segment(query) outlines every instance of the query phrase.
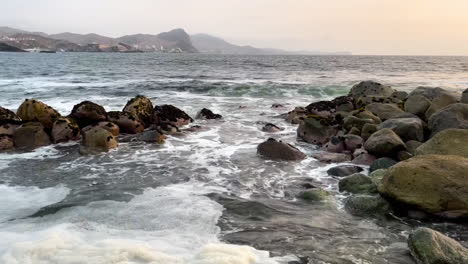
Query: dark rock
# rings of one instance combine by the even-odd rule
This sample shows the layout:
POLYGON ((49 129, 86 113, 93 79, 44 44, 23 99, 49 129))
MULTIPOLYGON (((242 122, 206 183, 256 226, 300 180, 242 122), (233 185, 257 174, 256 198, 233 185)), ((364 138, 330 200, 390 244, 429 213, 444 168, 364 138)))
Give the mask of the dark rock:
POLYGON ((262 156, 269 159, 278 160, 290 160, 292 161, 305 159, 306 155, 296 148, 289 144, 270 138, 266 141, 260 144, 257 148, 257 153, 262 156))
POLYGON ((407 160, 413 157, 414 155, 407 151, 399 151, 397 154, 397 160, 402 161, 407 160))
POLYGON ((386 157, 382 157, 382 158, 377 159, 370 165, 369 172, 371 173, 376 170, 383 169, 387 169, 393 166, 398 163, 396 161, 390 158, 386 157))
POLYGON ((135 117, 144 124, 145 128, 151 125, 153 121, 153 105, 151 101, 151 100, 144 96, 140 95, 137 96, 128 101, 123 110, 123 112, 127 112, 132 113, 134 117, 135 117))
POLYGON ((351 151, 349 152, 354 153, 355 150, 363 147, 364 141, 361 137, 357 135, 352 135, 351 134, 343 136, 344 140, 344 143, 346 150, 351 151))
POLYGON ((26 99, 20 106, 17 111, 17 116, 22 120, 26 122, 40 122, 49 132, 52 127, 56 119, 60 117, 60 114, 56 110, 40 101, 33 99, 26 99))
POLYGON ((78 124, 81 128, 103 121, 107 121, 107 113, 103 107, 95 103, 88 101, 84 101, 74 106, 70 115, 74 119, 75 119, 78 124))
POLYGON ((416 95, 421 95, 427 98, 431 101, 435 99, 444 95, 450 95, 455 97, 454 93, 449 91, 442 88, 436 87, 418 87, 409 94, 409 97, 416 95))
POLYGON ((416 117, 417 118, 406 118, 390 119, 385 121, 379 125, 378 130, 386 128, 392 129, 402 140, 407 141, 411 140, 424 141, 424 129, 422 120, 416 117))
POLYGON ((418 141, 412 140, 405 142, 405 144, 407 147, 407 151, 412 154, 415 155, 416 149, 424 143, 418 141))
POLYGON ((142 141, 150 143, 154 143, 163 144, 165 141, 166 137, 161 131, 155 130, 147 130, 137 135, 137 139, 140 141, 142 141))
POLYGON ((271 108, 277 108, 275 109, 280 108, 284 108, 286 107, 282 104, 276 103, 274 104, 272 104, 271 108))
POLYGON ((21 119, 19 116, 14 113, 14 112, 2 107, 0 107, 0 125, 11 124, 20 124, 22 120, 21 119))
POLYGON ((284 128, 279 127, 274 124, 270 123, 265 124, 262 128, 263 133, 264 132, 273 133, 279 132, 284 130, 284 128))
POLYGON ((352 98, 357 99, 361 97, 378 96, 388 97, 392 95, 394 91, 390 86, 384 85, 380 83, 372 81, 363 81, 358 84, 354 85, 349 93, 348 97, 349 96, 354 97, 352 98))
POLYGON ((392 98, 396 98, 403 101, 407 99, 408 97, 408 93, 404 91, 397 91, 393 92, 391 96, 392 98))
POLYGON ((345 209, 351 214, 357 216, 365 217, 374 216, 380 216, 385 214, 390 211, 390 206, 388 202, 384 199, 378 195, 371 195, 360 194, 356 195, 353 195, 345 199, 344 204, 345 202, 345 209))
POLYGON ((376 159, 376 157, 366 152, 367 153, 363 153, 358 155, 353 156, 355 157, 352 161, 353 164, 363 165, 370 166, 376 159))
POLYGON ((433 114, 429 120, 428 124, 431 131, 431 137, 443 130, 451 128, 468 129, 468 104, 456 103, 458 104, 452 104, 433 114))
POLYGON ((306 201, 313 202, 322 201, 330 199, 332 195, 331 193, 327 191, 322 189, 315 188, 313 189, 309 189, 300 193, 298 196, 298 198, 299 198, 306 201))
POLYGON ((404 143, 397 134, 390 129, 385 128, 378 131, 371 135, 367 141, 365 142, 364 147, 369 153, 374 155, 378 157, 392 156, 396 156, 397 152, 406 149, 406 147, 404 143))
POLYGON ((405 111, 418 116, 421 117, 425 117, 425 114, 427 110, 430 106, 431 105, 431 101, 426 97, 425 96, 416 94, 417 95, 413 95, 409 96, 404 106, 405 111))
POLYGON ((350 165, 340 165, 329 169, 327 172, 327 174, 331 176, 342 177, 348 176, 353 174, 358 173, 364 170, 364 169, 358 166, 350 165))
POLYGON ((344 178, 339 181, 339 191, 342 192, 347 192, 356 194, 375 193, 377 192, 377 187, 371 178, 363 174, 357 173, 351 175, 344 178))
POLYGON ((31 150, 43 146, 49 145, 51 142, 49 137, 47 133, 45 132, 44 127, 41 123, 37 122, 30 122, 22 125, 16 129, 13 136, 15 148, 22 149, 31 150))
POLYGON ((430 120, 429 119, 433 114, 447 106, 453 104, 457 103, 457 98, 451 95, 443 95, 441 96, 436 98, 432 101, 430 106, 425 113, 426 120, 430 120))
POLYGON ((365 109, 371 112, 381 119, 383 121, 388 120, 386 119, 391 119, 400 114, 401 114, 405 112, 399 108, 396 104, 387 104, 377 103, 374 103, 367 105, 365 109))
POLYGON ((119 128, 121 133, 134 134, 141 133, 144 129, 145 128, 145 124, 134 114, 130 112, 110 111, 112 112, 108 112, 108 117, 109 121, 116 124, 119 128))
POLYGON ((341 153, 322 152, 318 153, 315 153, 311 155, 311 157, 316 159, 321 162, 328 163, 336 163, 347 162, 351 161, 352 158, 350 154, 342 153, 341 153))
POLYGON ((60 117, 54 122, 51 134, 51 137, 54 143, 58 143, 65 142, 72 140, 72 141, 79 140, 81 137, 80 129, 78 125, 73 119, 65 117, 60 117))
POLYGON ((196 118, 199 119, 205 119, 209 120, 216 119, 222 119, 222 116, 218 114, 213 113, 211 110, 204 108, 197 114, 196 118))
POLYGON ((305 119, 308 114, 308 111, 303 107, 296 107, 295 109, 287 113, 286 120, 288 122, 292 124, 299 124, 305 119))
POLYGON ((315 115, 323 117, 328 117, 334 115, 338 111, 352 111, 354 108, 353 101, 353 97, 344 96, 340 96, 342 97, 338 97, 331 101, 321 101, 312 103, 307 106, 306 109, 309 115, 315 115))
POLYGON ((333 118, 325 118, 317 116, 313 117, 309 117, 304 120, 299 126, 297 131, 298 137, 302 138, 305 141, 312 144, 320 145, 324 144, 328 142, 332 136, 336 135, 338 131, 335 127, 336 124, 333 118))
POLYGON ((169 123, 175 126, 180 127, 188 124, 192 122, 193 122, 193 120, 190 116, 180 109, 174 106, 170 105, 162 105, 160 106, 155 106, 154 111, 154 121, 156 124, 165 123, 169 123))
POLYGON ((375 122, 371 119, 366 119, 360 118, 353 116, 349 116, 344 119, 344 123, 343 126, 346 130, 350 131, 352 128, 356 128, 360 131, 361 131, 365 124, 375 124, 375 122))
POLYGON ((0 134, 0 151, 2 151, 9 150, 14 148, 14 140, 12 135, 0 134))
POLYGON ((334 136, 332 137, 331 137, 330 141, 325 144, 322 148, 322 150, 335 153, 341 153, 346 150, 344 140, 342 137, 334 136))
POLYGON ((468 89, 467 89, 463 91, 462 96, 460 102, 463 103, 468 104, 468 89))
POLYGON ((363 140, 367 140, 371 135, 377 131, 378 127, 378 125, 374 124, 369 124, 369 123, 364 125, 361 132, 361 138, 362 136, 363 140))

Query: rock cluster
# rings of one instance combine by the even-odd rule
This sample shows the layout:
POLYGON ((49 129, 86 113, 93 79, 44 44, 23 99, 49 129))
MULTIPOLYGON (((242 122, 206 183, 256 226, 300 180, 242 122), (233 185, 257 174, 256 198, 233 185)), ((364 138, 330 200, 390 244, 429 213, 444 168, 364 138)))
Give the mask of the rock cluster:
MULTIPOLYGON (((104 107, 89 101, 84 101, 74 106, 69 116, 63 116, 57 111, 39 100, 27 99, 20 105, 16 113, 4 108, 0 107, 0 151, 13 150, 30 150, 53 143, 58 143, 81 140, 80 153, 85 154, 108 151, 118 147, 119 138, 124 141, 134 140, 162 144, 166 138, 165 134, 180 132, 179 128, 194 121, 187 113, 172 105, 153 106, 150 99, 142 95, 138 95, 127 102, 122 111, 115 111, 107 112, 104 107)), ((212 113, 208 118, 219 116, 204 108, 201 113, 212 113)))

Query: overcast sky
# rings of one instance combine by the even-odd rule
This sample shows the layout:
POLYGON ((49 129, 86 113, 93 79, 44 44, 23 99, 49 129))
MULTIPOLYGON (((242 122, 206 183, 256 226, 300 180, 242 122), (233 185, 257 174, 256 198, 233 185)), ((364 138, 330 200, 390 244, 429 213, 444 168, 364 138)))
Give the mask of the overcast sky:
POLYGON ((236 44, 248 44, 260 47, 282 48, 292 50, 349 51, 355 54, 446 55, 468 55, 468 0, 130 0, 1 0, 0 8, 0 25, 50 33, 57 33, 66 31, 80 33, 97 33, 110 36, 118 36, 137 33, 157 33, 175 28, 184 28, 189 34, 198 33, 207 33, 221 37, 236 44))

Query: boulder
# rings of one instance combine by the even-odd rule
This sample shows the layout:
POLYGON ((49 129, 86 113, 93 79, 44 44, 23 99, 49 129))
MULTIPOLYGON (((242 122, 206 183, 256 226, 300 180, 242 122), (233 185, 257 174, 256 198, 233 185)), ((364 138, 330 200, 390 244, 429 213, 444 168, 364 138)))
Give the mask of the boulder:
POLYGON ((115 137, 119 136, 120 132, 120 131, 119 127, 115 124, 111 122, 105 121, 104 121, 86 127, 82 129, 82 132, 85 133, 89 130, 93 128, 98 127, 102 128, 108 131, 115 137))
POLYGON ((406 100, 408 97, 408 93, 405 91, 395 91, 395 93, 394 91, 390 97, 398 99, 402 101, 406 100))
POLYGON ((421 155, 401 162, 391 167, 386 173, 379 190, 381 194, 404 204, 412 206, 429 213, 444 215, 468 215, 468 159, 460 156, 446 155, 421 155))
POLYGON ((408 246, 411 254, 418 264, 461 264, 468 263, 468 249, 455 240, 436 231, 425 227, 419 227, 411 232, 408 238, 408 246))
POLYGON ((0 125, 0 135, 7 135, 12 136, 14 133, 15 129, 19 127, 20 126, 16 124, 6 123, 7 124, 0 125))
POLYGON ((388 128, 383 129, 379 130, 370 136, 368 140, 365 142, 364 147, 369 153, 374 155, 378 157, 383 157, 387 156, 391 157, 396 155, 400 150, 405 150, 406 146, 399 136, 392 130, 388 128))
POLYGON ((388 169, 379 169, 370 173, 369 176, 377 187, 378 186, 381 184, 387 170, 388 169))
POLYGON ((203 108, 196 116, 197 119, 213 120, 214 119, 222 119, 222 116, 218 114, 213 113, 212 111, 206 108, 203 108))
POLYGON ((137 139, 140 141, 143 141, 148 143, 152 143, 163 144, 165 141, 166 137, 161 131, 157 130, 147 130, 137 135, 137 139))
POLYGON ((322 101, 316 102, 309 104, 306 108, 308 115, 315 115, 323 117, 328 117, 334 115, 338 111, 346 111, 344 112, 352 111, 354 108, 353 101, 352 97, 345 96, 341 96, 336 98, 331 101, 322 101))
POLYGON ((468 104, 468 89, 467 89, 463 91, 460 102, 466 104, 468 104))
POLYGON ((447 155, 458 155, 463 157, 468 158, 468 129, 447 129, 438 133, 429 140, 417 148, 415 152, 416 155, 426 155, 430 154, 447 155))
POLYGON ((271 133, 276 133, 284 130, 285 129, 277 126, 277 125, 270 123, 265 124, 262 128, 263 133, 264 132, 271 133))
POLYGON ((287 113, 286 117, 286 121, 289 123, 294 124, 299 124, 301 123, 303 119, 305 119, 308 114, 308 111, 303 107, 296 107, 295 109, 287 113))
POLYGON ((397 154, 397 159, 398 161, 402 161, 412 158, 414 155, 411 153, 407 151, 399 151, 397 154))
POLYGON ((400 114, 404 113, 404 111, 402 110, 395 104, 372 103, 372 104, 367 105, 365 109, 369 111, 378 117, 383 121, 388 120, 386 119, 391 119, 400 114))
POLYGON ((405 103, 404 108, 406 112, 416 115, 420 117, 425 117, 425 114, 427 110, 431 105, 431 101, 426 97, 422 95, 418 94, 414 95, 412 95, 408 97, 407 101, 405 103))
POLYGON ((446 129, 453 128, 468 129, 468 104, 456 103, 458 104, 452 104, 433 114, 429 120, 428 125, 431 132, 431 137, 440 132, 446 129))
POLYGON ((334 136, 332 137, 331 137, 330 141, 325 144, 322 148, 322 150, 335 153, 341 153, 345 151, 346 150, 344 142, 344 140, 342 137, 334 136))
POLYGON ((412 154, 415 155, 416 151, 417 148, 423 144, 423 143, 418 141, 412 140, 405 142, 405 144, 407 147, 407 151, 412 154))
POLYGON ((377 159, 370 165, 369 172, 371 173, 374 171, 381 169, 387 169, 397 164, 397 161, 387 157, 383 157, 378 159, 377 159))
POLYGON ((396 91, 389 86, 373 81, 363 81, 358 84, 354 85, 351 89, 348 95, 356 99, 363 97, 375 96, 388 97, 390 96, 396 91))
POLYGON ((312 188, 314 189, 309 189, 300 193, 298 196, 298 198, 309 202, 313 202, 324 201, 330 199, 332 196, 333 195, 329 192, 325 190, 317 188, 312 188))
POLYGON ((260 144, 257 148, 257 153, 265 158, 276 160, 285 160, 292 161, 305 159, 306 155, 300 151, 300 150, 289 144, 271 138, 266 141, 260 144))
POLYGON ((22 120, 21 119, 19 116, 14 113, 14 112, 2 107, 0 107, 0 125, 11 124, 20 124, 22 120))
POLYGON ((14 140, 12 135, 10 135, 0 134, 0 151, 4 151, 6 150, 13 149, 14 147, 14 140))
POLYGON ((359 136, 357 135, 353 135, 349 134, 342 137, 344 138, 344 143, 346 150, 351 151, 349 152, 354 153, 355 150, 358 149, 362 148, 364 144, 364 140, 359 136))
POLYGON ((60 117, 54 122, 51 134, 52 139, 54 143, 58 143, 65 142, 72 140, 79 140, 81 136, 80 129, 78 125, 73 119, 65 117, 60 117))
POLYGON ((372 113, 372 112, 366 110, 362 108, 361 109, 351 112, 352 115, 359 118, 364 119, 370 119, 374 121, 372 123, 376 124, 380 124, 382 122, 380 118, 372 113))
POLYGON ((353 164, 355 164, 369 166, 376 160, 376 157, 366 152, 356 155, 354 155, 354 159, 352 161, 353 164))
POLYGON ((431 101, 437 98, 445 95, 449 95, 454 97, 455 98, 456 98, 455 93, 442 88, 436 87, 419 87, 415 89, 409 94, 409 97, 416 95, 421 95, 427 98, 431 101))
POLYGON ((364 125, 361 131, 361 138, 362 136, 363 140, 367 140, 371 135, 377 131, 378 127, 379 126, 375 124, 371 124, 369 123, 364 125))
POLYGON ((342 192, 346 192, 358 194, 361 193, 373 193, 377 192, 377 187, 371 178, 363 174, 358 173, 350 175, 344 178, 339 181, 339 191, 342 192))
POLYGON ((44 127, 41 123, 37 122, 30 122, 22 125, 15 130, 13 137, 15 147, 19 149, 23 149, 30 150, 43 146, 49 145, 51 142, 49 137, 47 133, 45 132, 44 127))
POLYGON ((344 117, 344 122, 343 126, 346 130, 350 131, 352 128, 356 128, 360 131, 361 131, 365 124, 375 124, 375 122, 371 119, 367 119, 359 118, 355 116, 349 116, 345 118, 344 117))
POLYGON ((330 176, 343 177, 348 176, 353 174, 358 173, 364 170, 364 169, 358 166, 350 165, 340 165, 335 167, 334 167, 327 170, 327 174, 330 176))
POLYGON ((134 114, 130 112, 129 112, 110 111, 112 112, 108 112, 108 117, 109 121, 116 124, 119 128, 121 133, 134 134, 141 133, 145 128, 145 124, 134 114))
POLYGON ((51 107, 40 101, 33 99, 26 99, 20 106, 17 111, 17 116, 22 120, 26 122, 39 122, 43 125, 45 129, 49 130, 52 129, 53 124, 58 117, 60 117, 59 113, 51 107))
POLYGON ((154 111, 154 121, 156 124, 165 123, 169 123, 175 126, 179 127, 184 126, 192 122, 193 122, 193 120, 190 116, 180 109, 174 106, 170 105, 162 105, 160 106, 155 106, 154 111))
POLYGON ((325 152, 321 152, 319 153, 315 153, 311 155, 311 157, 316 159, 321 162, 326 163, 336 163, 347 162, 351 161, 352 158, 350 154, 344 153, 337 153, 325 152))
POLYGON ((134 117, 135 117, 144 124, 145 128, 151 125, 153 121, 153 105, 150 99, 146 97, 141 95, 137 95, 137 96, 128 101, 122 111, 132 113, 134 117))
POLYGON ((117 139, 113 136, 111 132, 99 126, 95 126, 86 131, 83 132, 82 144, 83 148, 79 151, 83 154, 86 153, 102 152, 106 152, 113 148, 117 148, 118 144, 117 139))
POLYGON ((390 206, 388 202, 384 199, 378 195, 356 194, 345 199, 344 204, 345 210, 351 214, 357 216, 363 217, 376 216, 380 216, 385 214, 390 211, 390 206))
POLYGON ((447 106, 452 104, 457 103, 457 98, 451 95, 442 95, 439 97, 435 98, 432 102, 430 106, 425 113, 426 120, 430 120, 429 119, 433 114, 447 106))
POLYGON ((378 126, 378 130, 388 128, 393 130, 402 140, 407 141, 411 140, 424 141, 424 129, 422 120, 418 118, 399 118, 397 119, 388 119, 378 126))
POLYGON ((312 116, 314 117, 309 117, 304 120, 299 126, 297 131, 298 137, 302 138, 306 142, 317 145, 321 145, 327 143, 334 134, 335 136, 338 131, 335 127, 336 124, 332 118, 325 118, 317 116, 312 116))
POLYGON ((81 128, 107 120, 107 113, 103 107, 95 103, 88 101, 84 101, 74 106, 70 115, 74 119, 75 119, 78 124, 81 128))

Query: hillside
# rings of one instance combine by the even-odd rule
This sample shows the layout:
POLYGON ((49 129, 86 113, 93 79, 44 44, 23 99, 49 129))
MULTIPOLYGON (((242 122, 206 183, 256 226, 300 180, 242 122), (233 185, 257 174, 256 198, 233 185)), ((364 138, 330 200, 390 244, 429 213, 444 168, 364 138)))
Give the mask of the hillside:
POLYGON ((100 35, 92 33, 88 34, 79 34, 67 32, 64 33, 56 34, 49 35, 50 38, 56 39, 65 40, 81 45, 95 44, 110 45, 114 45, 118 44, 118 41, 117 41, 113 38, 100 35))

